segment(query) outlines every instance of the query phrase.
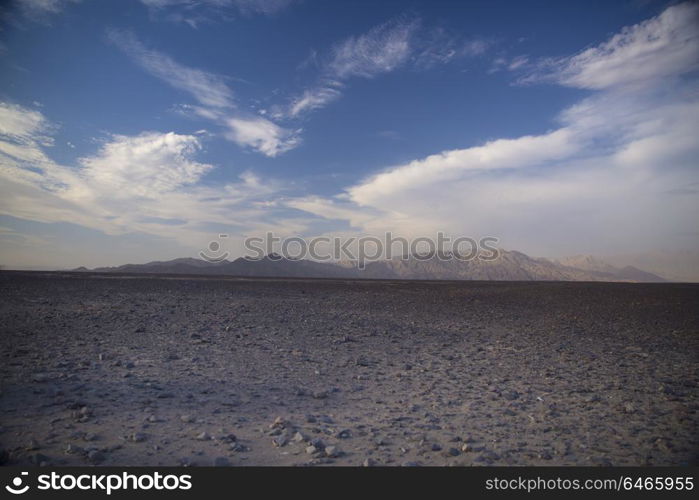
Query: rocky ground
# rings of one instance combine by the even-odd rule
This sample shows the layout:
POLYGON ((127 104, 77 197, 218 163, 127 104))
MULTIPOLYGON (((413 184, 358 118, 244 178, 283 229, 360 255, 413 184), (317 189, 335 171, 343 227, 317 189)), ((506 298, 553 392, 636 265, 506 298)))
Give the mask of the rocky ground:
POLYGON ((0 459, 4 464, 203 465, 646 465, 698 464, 699 455, 699 286, 678 284, 414 282, 139 277, 0 272, 0 459))

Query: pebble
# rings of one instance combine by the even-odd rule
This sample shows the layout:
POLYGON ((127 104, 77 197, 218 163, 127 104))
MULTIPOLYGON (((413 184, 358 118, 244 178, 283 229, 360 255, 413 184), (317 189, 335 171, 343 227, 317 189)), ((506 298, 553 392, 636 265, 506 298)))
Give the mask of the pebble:
POLYGON ((192 423, 196 420, 190 415, 181 415, 180 418, 181 421, 185 423, 192 423))
POLYGON ((288 442, 288 437, 286 433, 282 433, 274 438, 272 441, 275 447, 284 447, 288 442))
POLYGON ((84 449, 80 447, 72 444, 68 444, 65 450, 64 450, 66 454, 72 455, 73 454, 80 454, 84 453, 84 449))
POLYGON ((325 446, 324 442, 319 438, 315 438, 311 440, 309 444, 319 450, 324 450, 325 446))
POLYGON ((136 433, 131 434, 129 438, 130 441, 135 442, 142 442, 146 440, 147 438, 145 434, 138 432, 134 432, 136 433))
POLYGON ((275 418, 275 420, 269 426, 270 429, 281 428, 282 428, 286 427, 287 423, 287 421, 281 417, 279 416, 275 418))
POLYGON ((210 435, 205 431, 202 432, 196 436, 196 439, 202 441, 206 441, 211 439, 211 435, 210 435))
POLYGON ((324 451, 326 456, 330 458, 335 458, 340 457, 342 453, 340 449, 336 446, 327 446, 324 451))

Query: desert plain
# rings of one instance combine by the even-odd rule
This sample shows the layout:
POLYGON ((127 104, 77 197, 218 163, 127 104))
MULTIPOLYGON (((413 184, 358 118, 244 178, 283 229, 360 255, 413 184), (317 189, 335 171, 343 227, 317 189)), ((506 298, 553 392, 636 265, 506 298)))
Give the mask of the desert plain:
POLYGON ((455 282, 237 278, 22 272, 4 272, 0 274, 0 460, 4 465, 198 465, 202 466, 303 465, 379 466, 420 465, 686 465, 699 463, 699 285, 565 282, 455 282))

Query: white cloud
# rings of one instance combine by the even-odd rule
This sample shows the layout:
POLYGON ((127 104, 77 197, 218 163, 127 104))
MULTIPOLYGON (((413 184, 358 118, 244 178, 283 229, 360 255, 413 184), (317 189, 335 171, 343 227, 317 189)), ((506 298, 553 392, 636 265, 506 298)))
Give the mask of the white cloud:
POLYGON ((350 199, 362 206, 371 206, 385 199, 395 193, 415 189, 422 189, 427 183, 448 181, 462 176, 467 172, 476 172, 503 169, 521 168, 563 158, 578 150, 578 146, 570 130, 563 128, 542 136, 526 136, 515 139, 501 139, 489 142, 481 146, 458 150, 447 151, 389 169, 372 177, 363 183, 348 189, 350 199))
POLYGON ((51 161, 44 152, 47 145, 44 134, 52 127, 41 113, 5 103, 0 103, 0 214, 41 222, 69 222, 110 234, 143 233, 174 239, 184 244, 193 245, 209 238, 212 232, 205 225, 214 223, 238 229, 267 227, 266 218, 270 211, 263 204, 276 196, 285 187, 275 182, 265 182, 250 172, 241 172, 238 181, 207 186, 203 177, 216 167, 194 160, 202 145, 198 136, 171 133, 147 132, 134 136, 112 135, 95 154, 81 158, 75 166, 64 166, 51 161), (166 221, 181 221, 175 228, 166 221))
POLYGON ((185 185, 196 183, 204 173, 212 169, 212 165, 195 162, 190 159, 201 147, 199 140, 195 136, 170 133, 147 132, 136 136, 115 136, 94 156, 81 159, 81 177, 90 187, 92 192, 110 193, 115 197, 156 197, 185 185))
POLYGON ((53 141, 50 135, 52 128, 40 112, 0 101, 0 159, 4 167, 9 165, 16 166, 26 164, 41 165, 51 163, 43 151, 41 146, 51 146, 53 141))
POLYGON ((589 48, 571 57, 544 61, 538 71, 523 78, 522 82, 553 81, 572 87, 592 89, 606 89, 619 86, 632 85, 653 85, 660 79, 687 73, 699 69, 699 5, 695 2, 686 2, 668 8, 658 16, 638 24, 625 28, 600 45, 589 48))
POLYGON ((270 121, 261 117, 241 118, 243 117, 233 117, 225 120, 230 130, 224 136, 238 144, 245 147, 250 147, 270 157, 275 157, 294 148, 301 142, 297 132, 292 131, 282 128, 270 121))

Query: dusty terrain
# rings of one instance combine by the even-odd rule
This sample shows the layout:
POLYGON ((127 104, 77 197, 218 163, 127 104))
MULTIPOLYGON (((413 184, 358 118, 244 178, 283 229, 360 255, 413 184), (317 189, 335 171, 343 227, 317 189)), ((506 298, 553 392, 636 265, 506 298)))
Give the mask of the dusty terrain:
POLYGON ((4 272, 0 274, 0 459, 4 464, 203 465, 525 465, 637 465, 696 464, 699 456, 699 285, 672 284, 420 282, 301 280, 252 280, 216 278, 136 277, 4 272))

